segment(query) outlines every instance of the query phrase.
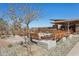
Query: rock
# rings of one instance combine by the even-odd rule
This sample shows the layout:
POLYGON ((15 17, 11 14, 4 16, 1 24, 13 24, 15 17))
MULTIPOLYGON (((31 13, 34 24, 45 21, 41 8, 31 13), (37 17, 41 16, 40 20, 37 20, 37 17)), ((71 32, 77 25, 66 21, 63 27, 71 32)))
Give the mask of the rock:
POLYGON ((52 47, 56 47, 56 40, 41 40, 37 43, 40 45, 48 49, 51 49, 52 47))
POLYGON ((39 40, 33 39, 32 38, 33 41, 38 42, 39 42, 39 40))
POLYGON ((72 39, 73 35, 71 33, 68 38, 71 39, 72 39))
POLYGON ((67 39, 65 38, 67 37, 64 37, 62 39, 64 43, 67 39))

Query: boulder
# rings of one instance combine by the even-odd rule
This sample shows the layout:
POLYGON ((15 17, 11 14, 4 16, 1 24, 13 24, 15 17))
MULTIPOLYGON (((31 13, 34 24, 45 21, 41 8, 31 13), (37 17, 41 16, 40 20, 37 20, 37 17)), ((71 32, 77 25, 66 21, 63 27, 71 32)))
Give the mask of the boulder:
POLYGON ((72 39, 73 35, 71 33, 68 38, 71 39, 72 39))
POLYGON ((64 42, 68 39, 65 37, 62 38, 63 42, 64 42))
POLYGON ((56 47, 56 40, 41 40, 38 42, 38 46, 39 45, 45 48, 50 49, 53 47, 56 47))

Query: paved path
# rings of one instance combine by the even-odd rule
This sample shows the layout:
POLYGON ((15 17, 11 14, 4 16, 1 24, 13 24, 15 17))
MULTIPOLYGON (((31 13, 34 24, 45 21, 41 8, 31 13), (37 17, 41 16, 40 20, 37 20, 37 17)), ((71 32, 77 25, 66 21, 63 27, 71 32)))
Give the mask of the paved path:
POLYGON ((67 55, 68 56, 79 56, 79 41, 72 49, 67 55))

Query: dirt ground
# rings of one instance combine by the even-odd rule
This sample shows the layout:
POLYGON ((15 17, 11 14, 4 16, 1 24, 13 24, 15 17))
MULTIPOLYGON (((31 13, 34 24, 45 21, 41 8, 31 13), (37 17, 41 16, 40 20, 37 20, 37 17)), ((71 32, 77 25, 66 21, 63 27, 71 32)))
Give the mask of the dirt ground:
POLYGON ((0 47, 4 47, 9 45, 11 43, 7 41, 8 40, 0 39, 0 47))
MULTIPOLYGON (((12 42, 14 43, 16 41, 16 39, 13 38, 11 37, 11 38, 9 38, 9 40, 11 39, 11 42, 6 39, 0 39, 0 47, 3 47, 3 48, 0 48, 0 54, 1 56, 10 56, 11 55, 11 56, 28 56, 28 55, 31 55, 31 56, 66 56, 70 52, 77 42, 79 42, 79 37, 74 37, 72 39, 68 39, 64 42, 63 41, 59 41, 57 44, 56 47, 50 49, 48 50, 38 45, 35 44, 31 44, 30 46, 29 45, 27 47, 24 47, 18 44, 15 45, 15 44, 12 47, 5 47, 8 46, 11 43, 12 44, 12 42), (29 47, 32 49, 30 50, 29 47), (14 42, 13 41, 14 40, 14 42), (30 53, 30 54, 29 54, 30 53)), ((19 41, 19 39, 17 39, 17 41, 19 41)), ((79 36, 79 35, 78 35, 79 36)), ((20 40, 21 40, 21 39, 20 40)))

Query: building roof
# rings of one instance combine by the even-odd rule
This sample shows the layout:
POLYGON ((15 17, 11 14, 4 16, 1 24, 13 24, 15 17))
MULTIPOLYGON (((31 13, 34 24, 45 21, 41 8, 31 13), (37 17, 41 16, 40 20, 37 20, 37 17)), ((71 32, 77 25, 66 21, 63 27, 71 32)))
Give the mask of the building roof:
POLYGON ((59 21, 66 20, 68 19, 49 19, 52 21, 59 21))
POLYGON ((75 24, 79 24, 79 19, 74 19, 70 20, 53 20, 55 21, 50 23, 57 24, 68 24, 66 23, 75 24))

